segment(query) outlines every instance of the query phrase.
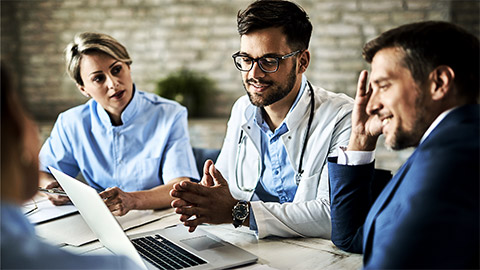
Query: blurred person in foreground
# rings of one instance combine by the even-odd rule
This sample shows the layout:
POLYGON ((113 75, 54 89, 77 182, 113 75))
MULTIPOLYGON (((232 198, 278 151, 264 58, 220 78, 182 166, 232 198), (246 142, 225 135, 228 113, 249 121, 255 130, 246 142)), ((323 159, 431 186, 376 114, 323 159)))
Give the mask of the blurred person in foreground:
POLYGON ((288 1, 265 0, 252 2, 245 10, 238 13, 237 24, 240 37, 240 51, 233 55, 234 65, 241 73, 246 94, 234 104, 228 124, 225 140, 216 164, 211 161, 205 163, 202 185, 188 182, 176 183, 171 193, 177 199, 171 203, 181 215, 180 220, 193 231, 197 225, 204 223, 233 223, 234 227, 247 226, 261 238, 270 236, 293 237, 315 237, 330 238, 330 207, 327 164, 327 157, 335 154, 338 145, 347 145, 350 134, 353 100, 344 94, 334 93, 310 83, 304 74, 309 65, 311 57, 308 47, 312 31, 312 26, 307 14, 300 6, 288 1))
MULTIPOLYGON (((199 179, 198 173, 189 139, 187 124, 187 109, 175 102, 137 89, 131 78, 131 60, 125 47, 112 37, 101 33, 86 32, 78 34, 65 50, 67 71, 81 93, 91 99, 84 104, 65 111, 59 115, 50 135, 45 142, 40 152, 40 166, 42 185, 49 189, 60 186, 48 172, 49 165, 75 178, 80 172, 89 185, 96 189, 114 215, 123 215, 133 209, 153 209, 170 207, 172 199, 168 193, 174 184, 182 180, 199 179)), ((70 201, 67 196, 49 195, 52 202, 58 206, 70 201)))
POLYGON ((374 177, 374 162, 362 164, 351 164, 347 161, 330 160, 329 164, 332 210, 332 241, 342 250, 364 254, 364 269, 392 269, 415 268, 441 269, 450 268, 458 269, 479 268, 479 214, 480 114, 478 102, 479 92, 479 39, 452 23, 428 21, 404 25, 386 32, 364 46, 363 55, 367 62, 372 63, 369 81, 365 70, 360 75, 352 119, 352 133, 346 152, 368 155, 375 149, 378 136, 384 134, 386 146, 395 150, 416 147, 414 152, 388 183, 376 200, 371 198, 370 185, 374 177))
POLYGON ((26 218, 20 207, 24 203, 32 201, 30 205, 34 211, 32 198, 36 194, 39 181, 38 162, 39 139, 36 125, 23 109, 22 105, 12 87, 10 80, 2 64, 1 69, 1 191, 1 225, 0 238, 1 246, 0 269, 126 269, 138 269, 137 265, 125 257, 109 256, 83 256, 75 255, 43 242, 36 236, 34 227, 26 218))

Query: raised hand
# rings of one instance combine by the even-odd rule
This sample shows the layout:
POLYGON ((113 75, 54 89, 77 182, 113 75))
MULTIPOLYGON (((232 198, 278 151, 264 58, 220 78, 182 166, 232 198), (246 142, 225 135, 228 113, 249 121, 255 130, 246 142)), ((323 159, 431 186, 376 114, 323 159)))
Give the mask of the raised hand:
POLYGON ((377 115, 368 115, 366 108, 372 93, 371 85, 368 81, 368 72, 364 69, 359 76, 354 106, 352 114, 352 131, 347 150, 352 151, 372 151, 375 149, 377 140, 381 132, 381 122, 377 115))
MULTIPOLYGON (((228 184, 219 171, 215 167, 214 163, 207 161, 209 165, 205 165, 209 175, 213 181, 213 185, 208 185, 207 180, 206 185, 185 181, 175 184, 169 194, 176 199, 172 201, 172 207, 176 208, 176 213, 180 214, 180 220, 186 226, 190 227, 188 231, 193 232, 197 226, 203 223, 217 224, 228 223, 232 223, 232 210, 234 206, 238 201, 232 197, 229 189, 228 184)), ((205 173, 202 182, 205 179, 205 173)))

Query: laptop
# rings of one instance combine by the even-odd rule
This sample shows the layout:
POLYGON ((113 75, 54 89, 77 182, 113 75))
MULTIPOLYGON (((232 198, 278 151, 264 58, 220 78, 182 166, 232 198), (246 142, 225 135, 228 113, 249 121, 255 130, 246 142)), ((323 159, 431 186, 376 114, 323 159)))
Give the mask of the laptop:
POLYGON ((193 233, 189 233, 187 228, 181 224, 145 233, 127 236, 115 218, 111 213, 95 189, 75 179, 52 167, 49 167, 50 171, 65 191, 85 221, 104 247, 108 249, 114 254, 127 256, 145 269, 220 269, 233 267, 255 262, 259 259, 254 255, 219 238, 199 228, 193 233))

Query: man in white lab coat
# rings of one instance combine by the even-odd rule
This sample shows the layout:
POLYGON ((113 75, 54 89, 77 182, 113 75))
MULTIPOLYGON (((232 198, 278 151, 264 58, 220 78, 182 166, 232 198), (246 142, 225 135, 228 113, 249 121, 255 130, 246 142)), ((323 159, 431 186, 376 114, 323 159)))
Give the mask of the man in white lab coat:
POLYGON ((203 179, 200 184, 185 181, 175 185, 170 193, 175 199, 171 204, 180 215, 180 220, 193 231, 197 225, 204 223, 218 224, 231 222, 236 227, 244 225, 257 232, 259 238, 274 235, 284 237, 321 237, 329 239, 331 230, 327 156, 336 155, 337 146, 348 144, 351 128, 351 113, 353 100, 345 95, 333 93, 312 85, 304 74, 310 62, 310 54, 308 47, 312 29, 308 16, 302 8, 292 2, 264 0, 255 2, 238 14, 237 20, 240 37, 240 51, 232 56, 236 67, 240 70, 247 95, 240 98, 233 107, 224 143, 216 165, 211 161, 205 162, 203 179))

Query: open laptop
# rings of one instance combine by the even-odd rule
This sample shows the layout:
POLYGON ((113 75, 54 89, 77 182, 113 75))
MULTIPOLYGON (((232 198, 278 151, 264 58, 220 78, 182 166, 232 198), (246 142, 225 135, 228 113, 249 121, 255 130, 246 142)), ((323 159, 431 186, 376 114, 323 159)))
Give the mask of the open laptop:
POLYGON ((77 208, 85 221, 103 245, 112 252, 119 255, 124 255, 130 258, 145 269, 220 269, 238 266, 258 261, 256 256, 217 237, 197 227, 194 233, 189 233, 187 228, 181 224, 145 233, 127 236, 115 218, 111 213, 95 189, 49 166, 50 171, 77 208))

